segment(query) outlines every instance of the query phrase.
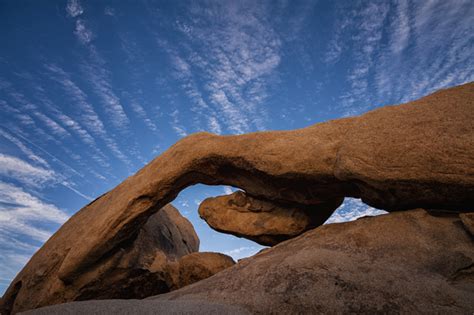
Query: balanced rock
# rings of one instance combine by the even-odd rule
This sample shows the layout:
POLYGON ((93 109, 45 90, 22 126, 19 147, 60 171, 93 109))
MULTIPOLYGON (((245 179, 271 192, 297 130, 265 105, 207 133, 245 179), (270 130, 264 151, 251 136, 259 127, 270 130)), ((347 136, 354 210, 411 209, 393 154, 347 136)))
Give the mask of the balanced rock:
POLYGON ((117 310, 115 314, 130 314, 137 310, 151 314, 165 308, 170 313, 180 313, 207 314, 211 312, 225 314, 337 314, 361 313, 370 314, 472 314, 474 310, 474 247, 471 235, 467 232, 457 214, 449 216, 432 216, 422 209, 364 218, 351 222, 324 225, 261 252, 207 279, 176 291, 139 301, 123 301, 119 300, 76 302, 37 310, 27 314, 63 314, 106 313, 111 309, 117 310))
POLYGON ((342 202, 342 198, 331 203, 323 203, 313 207, 302 207, 297 208, 289 207, 264 200, 257 199, 247 195, 243 191, 239 191, 232 194, 204 200, 199 207, 199 215, 214 229, 221 232, 232 234, 239 237, 245 237, 263 245, 267 245, 272 246, 280 242, 294 237, 306 231, 322 224, 330 217, 333 212, 342 202))

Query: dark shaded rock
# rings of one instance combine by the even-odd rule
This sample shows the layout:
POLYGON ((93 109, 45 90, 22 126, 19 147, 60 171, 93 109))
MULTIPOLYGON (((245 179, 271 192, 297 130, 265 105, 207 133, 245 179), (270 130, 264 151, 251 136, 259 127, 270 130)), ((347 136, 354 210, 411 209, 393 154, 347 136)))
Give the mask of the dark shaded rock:
POLYGON ((204 200, 199 207, 199 215, 203 219, 214 229, 218 231, 253 240, 259 244, 271 246, 283 241, 294 237, 306 231, 322 224, 330 217, 333 212, 342 202, 342 198, 329 203, 323 203, 313 207, 304 207, 302 206, 298 208, 288 207, 284 205, 257 199, 247 195, 243 192, 239 191, 232 194, 204 200))

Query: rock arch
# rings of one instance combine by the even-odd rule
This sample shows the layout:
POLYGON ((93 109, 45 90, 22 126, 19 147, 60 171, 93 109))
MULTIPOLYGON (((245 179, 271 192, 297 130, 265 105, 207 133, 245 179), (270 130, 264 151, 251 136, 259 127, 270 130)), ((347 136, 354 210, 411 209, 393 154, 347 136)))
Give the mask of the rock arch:
MULTIPOLYGON (((423 208, 439 208, 457 211, 472 209, 474 198, 474 82, 462 86, 440 91, 416 101, 398 106, 387 106, 356 117, 331 121, 296 130, 253 133, 235 136, 219 136, 207 133, 198 133, 182 139, 134 175, 100 198, 84 208, 64 225, 64 229, 76 230, 81 234, 91 235, 67 254, 59 270, 59 277, 65 282, 133 233, 140 222, 175 198, 180 191, 193 184, 230 185, 242 189, 250 196, 295 207, 310 206, 316 208, 321 204, 334 203, 346 196, 361 198, 366 204, 389 211, 423 208)), ((61 229, 54 237, 62 237, 61 229)))
MULTIPOLYGON (((296 130, 263 132, 232 136, 219 136, 206 133, 195 134, 181 140, 134 175, 78 212, 59 229, 34 256, 13 282, 33 278, 39 267, 64 283, 70 283, 100 259, 117 250, 122 244, 135 237, 148 218, 174 199, 181 190, 193 184, 230 185, 246 191, 243 197, 250 205, 263 204, 262 208, 309 210, 323 217, 335 210, 345 196, 360 198, 369 205, 389 211, 397 211, 416 208, 437 208, 455 211, 474 210, 474 82, 462 86, 440 91, 416 101, 402 105, 384 107, 367 113, 361 116, 331 121, 296 130)), ((29 283, 30 287, 41 286, 41 283, 29 283)), ((203 205, 213 204, 210 200, 203 205)), ((224 197, 228 201, 234 197, 224 197)), ((309 227, 316 225, 315 220, 309 227)))

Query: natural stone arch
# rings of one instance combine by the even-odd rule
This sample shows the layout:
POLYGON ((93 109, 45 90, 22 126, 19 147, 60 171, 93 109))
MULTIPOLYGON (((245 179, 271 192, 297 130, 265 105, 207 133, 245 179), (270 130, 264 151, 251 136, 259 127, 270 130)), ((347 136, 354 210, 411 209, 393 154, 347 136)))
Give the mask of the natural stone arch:
MULTIPOLYGON (((418 208, 438 208, 456 211, 474 209, 474 82, 465 85, 442 91, 405 105, 381 108, 357 117, 331 121, 292 131, 261 132, 235 136, 218 136, 206 133, 192 135, 181 140, 134 175, 78 212, 59 229, 33 257, 14 282, 22 281, 23 277, 34 278, 39 269, 56 276, 57 280, 66 284, 71 282, 100 259, 120 249, 120 245, 135 238, 140 227, 156 212, 174 199, 181 190, 193 184, 230 185, 242 189, 250 200, 258 200, 280 207, 330 211, 329 205, 336 207, 343 197, 357 197, 372 206, 390 211, 418 208)), ((6 296, 13 292, 8 289, 6 296)))
MULTIPOLYGON (((200 133, 184 138, 114 189, 84 208, 63 226, 86 236, 81 245, 69 250, 59 270, 59 277, 65 282, 135 232, 138 223, 175 198, 182 189, 197 183, 212 185, 231 185, 242 189, 250 196, 295 206, 311 206, 316 208, 321 203, 335 202, 345 196, 358 197, 368 204, 388 211, 410 209, 418 207, 427 208, 438 207, 454 210, 469 209, 474 203, 474 83, 441 91, 411 103, 378 109, 361 116, 322 123, 299 130, 263 132, 232 136, 218 136, 207 133, 200 133)), ((53 238, 63 237, 60 230, 53 238)))

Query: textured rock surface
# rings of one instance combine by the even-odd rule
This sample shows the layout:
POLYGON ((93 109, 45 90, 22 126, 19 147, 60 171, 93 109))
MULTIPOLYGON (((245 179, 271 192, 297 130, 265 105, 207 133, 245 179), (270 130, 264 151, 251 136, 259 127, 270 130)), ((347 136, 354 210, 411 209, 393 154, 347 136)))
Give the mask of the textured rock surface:
MULTIPOLYGON (((457 215, 447 216, 433 216, 422 210, 414 210, 361 219, 353 222, 324 225, 266 250, 250 258, 241 261, 236 265, 210 278, 170 293, 151 298, 154 304, 149 300, 127 304, 124 300, 119 302, 120 308, 115 314, 131 314, 137 303, 143 303, 143 308, 160 310, 165 304, 178 313, 184 311, 189 303, 196 305, 194 314, 205 314, 208 306, 219 305, 221 313, 244 313, 313 314, 317 313, 332 314, 360 313, 407 314, 472 314, 474 310, 474 249, 473 240, 457 215)), ((70 310, 72 314, 80 314, 92 307, 100 313, 115 305, 117 301, 73 303, 40 310, 31 314, 60 314, 70 310)))
POLYGON ((22 314, 54 315, 75 314, 80 315, 89 314, 98 315, 109 314, 132 315, 181 314, 201 314, 212 315, 233 314, 231 315, 251 314, 245 309, 241 307, 224 304, 213 303, 202 301, 165 301, 143 300, 102 300, 100 301, 92 301, 68 303, 21 313, 22 314))
MULTIPOLYGON (((14 311, 19 311, 41 306, 78 300, 113 298, 143 298, 148 296, 165 292, 176 286, 172 279, 172 270, 167 266, 172 262, 199 249, 199 240, 190 222, 179 214, 173 206, 168 205, 151 217, 140 229, 135 238, 113 249, 108 255, 91 266, 82 274, 66 284, 59 280, 57 272, 60 262, 53 252, 39 251, 13 282, 12 286, 14 290, 9 289, 5 296, 7 308, 14 311)), ((80 238, 75 242, 81 242, 80 238)), ((63 246, 68 244, 59 244, 63 246)))
POLYGON ((467 231, 474 237, 474 212, 470 212, 472 213, 464 213, 460 214, 460 217, 467 231))
POLYGON ((189 254, 181 258, 178 262, 178 266, 179 272, 173 274, 180 275, 175 279, 173 289, 178 289, 207 278, 221 271, 234 265, 235 263, 233 259, 226 255, 218 253, 200 252, 189 254))
POLYGON ((333 212, 342 202, 342 198, 331 203, 325 203, 312 207, 302 207, 297 208, 287 207, 284 205, 257 199, 247 195, 243 192, 239 191, 232 194, 204 200, 199 207, 199 215, 214 229, 221 232, 228 233, 253 240, 263 245, 267 245, 271 246, 296 236, 308 230, 323 224, 330 216, 333 212))
POLYGON ((441 314, 458 313, 469 314, 474 311, 474 245, 472 237, 467 232, 458 216, 433 216, 422 210, 414 210, 361 219, 353 222, 324 225, 249 258, 209 279, 156 298, 160 300, 184 301, 189 300, 201 300, 206 302, 234 304, 245 308, 253 313, 398 313, 436 313, 441 314))
POLYGON ((6 293, 6 303, 12 300, 23 276, 43 278, 45 274, 57 274, 56 282, 50 285, 54 288, 73 283, 103 261, 112 260, 119 252, 121 247, 133 241, 148 218, 175 198, 183 188, 197 183, 230 185, 241 188, 247 195, 295 208, 316 207, 322 203, 330 203, 344 196, 360 197, 367 204, 388 210, 402 210, 419 207, 448 209, 453 211, 473 209, 474 202, 474 82, 462 86, 440 91, 417 101, 398 106, 381 108, 357 117, 331 121, 292 131, 262 132, 236 136, 218 136, 206 133, 200 133, 184 138, 133 176, 82 209, 63 225, 60 229, 35 255, 6 293), (42 266, 36 271, 30 266, 42 266))

